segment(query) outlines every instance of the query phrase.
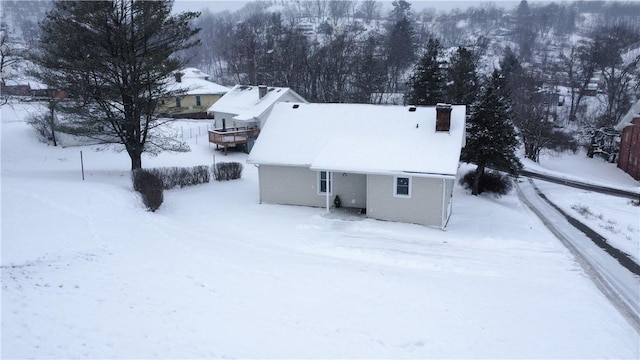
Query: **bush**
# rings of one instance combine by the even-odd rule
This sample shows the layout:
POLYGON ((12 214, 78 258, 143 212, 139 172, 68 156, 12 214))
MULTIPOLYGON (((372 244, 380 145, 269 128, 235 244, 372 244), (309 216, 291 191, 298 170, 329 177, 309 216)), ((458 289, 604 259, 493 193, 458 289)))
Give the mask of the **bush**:
POLYGON ((210 170, 209 166, 203 165, 187 168, 175 167, 153 168, 146 170, 160 178, 163 184, 163 188, 167 190, 177 187, 184 188, 182 187, 206 183, 210 182, 210 170))
POLYGON ((55 135, 54 131, 52 118, 50 114, 37 114, 30 117, 26 122, 33 127, 36 131, 38 135, 40 141, 49 144, 55 144, 55 135))
POLYGON ((214 176, 217 181, 225 180, 240 179, 243 167, 239 162, 223 162, 215 165, 214 171, 214 176))
POLYGON ((159 208, 163 201, 163 182, 157 175, 152 172, 145 169, 137 169, 132 172, 133 189, 141 193, 143 202, 150 211, 154 212, 159 208))
MULTIPOLYGON (((487 192, 499 195, 505 195, 512 190, 513 185, 508 175, 495 171, 487 171, 480 177, 479 188, 479 193, 487 192)), ((471 170, 464 175, 460 180, 459 183, 467 189, 472 189, 475 177, 475 170, 471 170)))

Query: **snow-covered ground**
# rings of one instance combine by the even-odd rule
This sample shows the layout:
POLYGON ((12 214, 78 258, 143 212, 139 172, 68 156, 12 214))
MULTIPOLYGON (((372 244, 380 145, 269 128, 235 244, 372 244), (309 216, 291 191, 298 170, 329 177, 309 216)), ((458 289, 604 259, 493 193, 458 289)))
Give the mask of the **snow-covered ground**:
POLYGON ((574 154, 565 153, 561 156, 552 154, 541 154, 540 159, 540 163, 536 163, 528 159, 522 159, 525 169, 570 180, 574 180, 586 183, 636 192, 640 193, 640 182, 634 180, 631 176, 617 168, 617 164, 608 162, 599 157, 588 158, 582 150, 574 154))
MULTIPOLYGON (((458 186, 455 191, 453 215, 446 231, 408 224, 377 221, 316 208, 258 204, 258 180, 256 168, 246 165, 242 179, 167 191, 163 205, 156 213, 147 212, 130 184, 127 154, 81 148, 55 148, 38 142, 34 132, 23 122, 28 104, 16 104, 16 108, 2 106, 2 180, 2 358, 166 358, 257 357, 336 358, 639 358, 638 334, 588 279, 569 253, 513 194, 498 198, 490 196, 473 197, 458 186), (86 181, 81 180, 79 150, 83 151, 86 181)), ((143 159, 144 166, 188 166, 221 161, 245 161, 245 154, 232 153, 226 157, 191 138, 191 152, 143 159)))
MULTIPOLYGON (((567 213, 584 223, 605 238, 613 246, 623 251, 640 264, 640 207, 631 200, 563 186, 543 181, 534 181, 539 189, 552 201, 567 213)), ((589 158, 580 152, 576 154, 565 154, 561 156, 543 155, 539 165, 529 160, 525 160, 525 167, 536 172, 552 175, 567 179, 580 181, 586 183, 611 187, 640 193, 640 183, 611 163, 607 162, 600 158, 589 158)))

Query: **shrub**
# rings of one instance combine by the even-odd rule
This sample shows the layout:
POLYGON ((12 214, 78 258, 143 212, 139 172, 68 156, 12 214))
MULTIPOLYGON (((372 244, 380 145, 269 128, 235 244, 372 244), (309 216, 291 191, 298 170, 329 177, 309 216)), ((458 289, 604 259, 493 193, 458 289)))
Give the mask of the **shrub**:
POLYGON ((217 181, 225 180, 240 179, 243 167, 239 162, 222 162, 216 164, 214 170, 214 176, 217 181))
POLYGON ((168 190, 177 187, 184 188, 182 187, 206 183, 210 182, 210 170, 208 166, 203 165, 188 168, 180 167, 167 167, 146 169, 161 179, 163 184, 163 188, 168 190))
POLYGON ((163 201, 163 184, 161 179, 154 173, 145 169, 137 169, 132 172, 133 189, 141 193, 143 202, 149 211, 155 212, 159 208, 163 201))
POLYGON ((37 114, 30 117, 26 122, 33 127, 36 131, 38 135, 40 141, 49 144, 55 144, 55 136, 52 118, 50 114, 47 113, 43 114, 37 114))
MULTIPOLYGON (((480 177, 479 188, 479 193, 487 192, 496 194, 497 195, 505 195, 511 191, 513 185, 508 175, 495 171, 487 171, 480 177)), ((467 189, 472 189, 475 177, 475 170, 471 170, 464 175, 460 180, 459 183, 467 189)))

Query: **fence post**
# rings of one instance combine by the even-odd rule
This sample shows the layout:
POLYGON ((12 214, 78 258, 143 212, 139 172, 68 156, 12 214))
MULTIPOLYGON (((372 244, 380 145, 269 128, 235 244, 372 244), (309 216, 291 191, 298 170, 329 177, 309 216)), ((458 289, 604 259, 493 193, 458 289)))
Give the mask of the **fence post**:
POLYGON ((80 152, 81 168, 82 178, 83 182, 85 179, 84 173, 83 158, 83 154, 81 150, 80 152))

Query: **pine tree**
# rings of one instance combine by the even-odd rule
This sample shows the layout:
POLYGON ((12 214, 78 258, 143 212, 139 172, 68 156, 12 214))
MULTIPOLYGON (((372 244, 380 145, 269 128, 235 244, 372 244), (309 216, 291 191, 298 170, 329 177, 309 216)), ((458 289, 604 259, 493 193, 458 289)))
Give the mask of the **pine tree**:
POLYGON ((434 105, 440 102, 451 102, 445 96, 446 83, 445 79, 443 66, 444 62, 440 59, 442 47, 437 39, 430 38, 428 42, 426 50, 416 66, 409 82, 409 91, 405 96, 405 101, 414 105, 434 105))
POLYGON ((66 113, 66 118, 70 125, 66 127, 66 131, 85 136, 104 144, 121 144, 130 156, 132 169, 142 168, 142 152, 154 153, 164 150, 186 150, 186 144, 157 130, 164 122, 154 114, 160 98, 170 95, 165 91, 165 81, 186 63, 175 56, 176 52, 198 45, 198 41, 190 39, 199 31, 191 28, 189 22, 199 14, 189 12, 176 15, 171 14, 173 0, 153 1, 118 0, 102 1, 73 1, 57 0, 41 24, 42 34, 37 52, 31 60, 40 67, 36 75, 50 87, 66 90, 72 97, 73 101, 61 102, 58 107, 59 112, 66 113))
POLYGON ((479 101, 473 106, 467 128, 467 140, 462 152, 462 161, 477 164, 472 192, 473 196, 479 194, 479 182, 487 167, 516 174, 520 171, 522 165, 515 153, 518 143, 514 127, 510 119, 508 101, 501 96, 500 84, 501 80, 498 70, 494 72, 483 89, 479 101))
POLYGON ((515 41, 518 44, 520 56, 527 61, 531 58, 535 44, 536 36, 537 35, 534 29, 533 16, 526 0, 522 0, 519 5, 516 11, 516 22, 514 31, 515 41))
POLYGON ((396 6, 397 11, 394 16, 392 11, 392 19, 397 19, 387 31, 385 43, 386 66, 388 69, 388 76, 389 86, 392 91, 397 91, 399 82, 402 75, 411 65, 415 60, 415 32, 413 27, 413 23, 409 18, 410 10, 409 12, 410 5, 404 1, 400 1, 401 5, 396 6))
POLYGON ((476 68, 476 58, 472 52, 463 47, 459 47, 454 55, 451 57, 447 71, 447 78, 450 84, 447 87, 447 101, 456 104, 471 104, 475 102, 479 88, 479 79, 476 68))

